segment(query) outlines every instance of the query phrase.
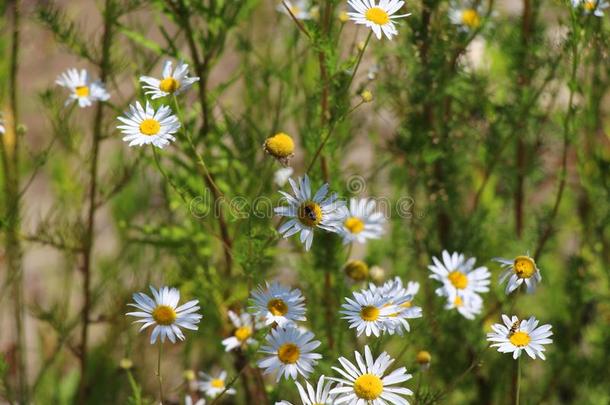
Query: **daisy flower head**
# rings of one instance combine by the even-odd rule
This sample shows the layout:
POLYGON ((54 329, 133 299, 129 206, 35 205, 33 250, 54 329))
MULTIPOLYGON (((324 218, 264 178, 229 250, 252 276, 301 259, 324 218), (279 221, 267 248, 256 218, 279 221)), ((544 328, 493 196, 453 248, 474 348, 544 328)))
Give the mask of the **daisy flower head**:
POLYGON ((284 0, 283 2, 281 1, 276 8, 278 12, 288 15, 292 14, 297 20, 307 20, 312 18, 312 14, 310 10, 311 6, 308 0, 284 0), (290 10, 290 12, 287 11, 290 10))
POLYGON ((348 12, 349 17, 357 24, 362 24, 371 29, 377 38, 381 39, 383 33, 390 41, 393 36, 398 34, 395 24, 393 20, 406 17, 411 13, 406 14, 396 15, 394 14, 406 3, 401 0, 380 0, 378 4, 373 0, 348 0, 348 4, 353 11, 348 12))
POLYGON ((386 329, 389 334, 397 333, 402 336, 402 333, 410 331, 410 326, 407 320, 422 317, 422 308, 413 305, 413 300, 415 295, 419 290, 419 283, 415 282, 409 282, 407 288, 403 287, 402 280, 396 276, 393 280, 389 280, 380 287, 378 287, 371 283, 369 285, 369 290, 374 294, 376 294, 387 300, 386 306, 392 305, 395 310, 388 315, 388 319, 386 323, 386 329))
POLYGON ((376 203, 373 199, 361 198, 351 198, 349 206, 349 210, 346 206, 344 216, 342 234, 344 245, 352 242, 365 243, 367 239, 379 239, 383 233, 383 226, 385 219, 381 212, 375 212, 376 203))
POLYGON ((186 395, 184 400, 184 404, 187 405, 205 405, 205 399, 201 398, 196 401, 193 401, 192 397, 190 395, 186 395))
POLYGON ((276 382, 280 380, 283 375, 286 379, 291 378, 295 381, 299 373, 306 378, 311 374, 313 368, 322 357, 320 354, 312 352, 320 345, 320 341, 313 340, 314 336, 312 332, 300 330, 294 324, 290 324, 285 327, 279 327, 272 329, 266 338, 266 345, 261 348, 260 352, 269 355, 258 362, 258 366, 264 369, 264 374, 269 374, 277 372, 276 382))
POLYGON ((209 375, 200 371, 199 374, 200 379, 198 382, 198 387, 199 391, 205 393, 208 397, 213 398, 217 397, 220 393, 224 392, 225 395, 234 395, 236 391, 232 388, 226 389, 226 381, 227 375, 226 371, 223 370, 215 376, 209 375))
POLYGON ((572 0, 572 6, 575 8, 582 8, 586 15, 592 14, 598 17, 604 17, 604 10, 610 7, 610 5, 607 0, 572 0))
POLYGON ((176 116, 172 114, 170 107, 166 106, 161 106, 155 111, 147 100, 145 108, 138 102, 129 106, 129 111, 125 111, 124 116, 117 117, 123 124, 116 127, 124 134, 123 141, 129 142, 129 146, 138 146, 151 144, 159 148, 163 148, 176 138, 172 135, 177 132, 181 125, 176 116))
POLYGON ((319 228, 330 232, 341 233, 339 222, 341 220, 343 213, 344 202, 337 199, 335 192, 327 197, 328 191, 328 184, 326 183, 312 196, 310 181, 306 174, 303 178, 299 178, 297 182, 290 178, 289 182, 295 195, 293 196, 283 191, 279 191, 288 202, 288 206, 275 207, 275 213, 280 216, 289 217, 288 221, 281 225, 278 231, 286 238, 300 232, 300 241, 305 244, 305 249, 309 250, 313 241, 314 229, 319 228))
POLYGON ((144 93, 152 98, 153 100, 171 95, 178 95, 182 93, 192 86, 195 82, 199 81, 199 77, 188 77, 188 65, 182 62, 178 62, 174 70, 173 67, 173 62, 168 60, 164 64, 161 79, 148 76, 141 76, 139 80, 144 83, 143 88, 148 91, 144 93))
POLYGON ((268 137, 263 145, 265 152, 277 159, 282 165, 286 166, 294 155, 295 144, 291 136, 285 133, 281 132, 269 137, 268 137))
POLYGON ((545 349, 544 345, 552 343, 552 339, 548 338, 554 334, 551 331, 552 326, 548 324, 538 326, 539 321, 532 316, 527 320, 520 320, 515 316, 509 317, 503 314, 502 316, 503 324, 496 324, 492 325, 493 332, 487 334, 487 341, 494 342, 490 347, 497 347, 499 352, 504 353, 512 353, 514 359, 517 359, 524 350, 533 360, 538 357, 545 361, 544 353, 545 349))
POLYGON ((437 295, 446 296, 453 302, 458 295, 464 300, 469 296, 489 291, 490 277, 490 273, 487 268, 483 266, 475 268, 476 258, 468 258, 467 260, 463 254, 455 252, 451 254, 445 250, 442 253, 442 261, 435 257, 432 258, 433 264, 429 265, 429 269, 432 273, 429 278, 443 282, 443 286, 436 290, 437 295))
POLYGON ((483 301, 481 297, 477 294, 472 294, 462 298, 459 294, 452 297, 447 297, 447 302, 444 309, 451 310, 456 309, 459 313, 467 319, 472 320, 478 315, 482 312, 483 306, 483 301))
POLYGON ((388 299, 383 297, 368 290, 363 290, 360 292, 353 292, 353 298, 346 297, 346 303, 343 304, 340 313, 344 315, 341 319, 346 319, 349 323, 350 329, 356 328, 357 337, 364 333, 367 336, 373 335, 379 337, 381 333, 385 332, 389 324, 391 323, 390 316, 398 311, 397 307, 389 303, 388 299))
POLYGON ((449 18, 452 24, 458 26, 460 31, 466 32, 476 30, 481 26, 482 20, 482 14, 483 10, 481 5, 476 6, 472 4, 465 5, 457 2, 452 2, 449 12, 449 18))
POLYGON ((70 90, 70 94, 64 105, 68 105, 73 102, 77 102, 80 108, 90 107, 95 101, 107 101, 110 97, 109 93, 106 90, 104 85, 100 80, 96 81, 90 82, 87 70, 83 69, 79 71, 77 69, 71 68, 59 75, 55 83, 70 90))
POLYGON ((502 258, 494 258, 493 260, 501 264, 504 271, 500 277, 500 284, 504 282, 507 278, 508 281, 505 292, 509 294, 525 283, 527 293, 533 293, 541 279, 540 271, 533 258, 528 255, 521 256, 518 256, 513 260, 502 258))
POLYGON ((260 286, 251 293, 252 306, 250 308, 254 315, 264 320, 266 325, 270 325, 276 323, 281 326, 298 321, 305 321, 305 312, 304 297, 299 289, 291 289, 280 284, 274 281, 271 284, 267 283, 265 287, 260 286))
POLYGON ((198 304, 198 300, 192 300, 180 306, 177 306, 180 299, 180 292, 175 288, 163 287, 158 290, 150 286, 153 298, 143 293, 137 293, 133 294, 133 300, 136 302, 127 304, 136 308, 140 311, 127 313, 126 315, 141 318, 133 322, 143 324, 140 331, 154 325, 150 340, 150 344, 154 344, 158 338, 164 343, 166 336, 172 343, 176 343, 176 338, 183 341, 185 337, 180 328, 194 330, 198 329, 197 325, 203 316, 197 313, 200 308, 198 304))
POLYGON ((338 360, 344 368, 332 367, 344 378, 331 378, 342 384, 332 389, 331 394, 337 395, 336 404, 359 405, 369 404, 374 405, 406 405, 410 403, 402 396, 413 395, 412 391, 404 387, 394 386, 413 378, 407 372, 405 367, 401 367, 386 375, 386 371, 394 361, 386 352, 381 353, 375 360, 368 345, 364 349, 364 358, 359 352, 355 351, 356 365, 342 356, 338 360))
MULTIPOLYGON (((309 381, 305 381, 307 387, 303 387, 299 382, 295 381, 298 390, 302 405, 329 405, 334 404, 335 396, 330 394, 330 391, 335 383, 329 380, 323 375, 319 378, 315 389, 309 381)), ((292 405, 289 401, 282 401, 275 404, 288 405, 292 405)))
POLYGON ((260 328, 261 324, 255 320, 254 316, 245 312, 238 315, 235 312, 228 310, 228 316, 234 327, 233 335, 225 339, 222 342, 226 352, 249 345, 256 343, 256 342, 252 337, 255 331, 260 328))

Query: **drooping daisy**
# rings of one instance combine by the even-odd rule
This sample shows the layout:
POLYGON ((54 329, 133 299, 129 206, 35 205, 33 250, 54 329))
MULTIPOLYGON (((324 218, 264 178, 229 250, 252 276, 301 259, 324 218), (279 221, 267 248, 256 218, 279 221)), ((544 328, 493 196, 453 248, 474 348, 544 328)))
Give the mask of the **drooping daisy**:
POLYGON ((385 376, 386 371, 394 361, 385 351, 375 360, 368 345, 364 347, 364 358, 359 352, 355 351, 356 365, 343 357, 339 357, 339 361, 344 368, 332 367, 345 378, 331 378, 343 385, 334 388, 329 392, 338 396, 334 404, 361 405, 407 405, 410 403, 402 396, 413 395, 412 391, 406 388, 393 386, 409 380, 412 376, 406 372, 406 367, 399 368, 385 376))
MULTIPOLYGON (((328 405, 335 404, 334 400, 336 396, 329 394, 334 382, 330 381, 323 375, 319 378, 315 389, 307 380, 305 389, 299 382, 295 381, 300 397, 302 405, 328 405)), ((289 402, 285 400, 275 404, 289 405, 293 405, 289 402)))
POLYGON ((188 77, 188 65, 181 62, 177 63, 176 68, 172 70, 173 62, 168 60, 164 64, 161 79, 148 76, 141 76, 139 80, 144 83, 143 88, 147 90, 144 94, 151 96, 152 100, 170 95, 178 95, 186 90, 199 80, 199 77, 188 77))
POLYGON ((339 312, 345 315, 341 319, 346 319, 349 323, 350 329, 355 328, 358 336, 363 333, 367 336, 373 335, 377 337, 386 330, 390 322, 390 315, 400 311, 397 307, 389 303, 389 299, 383 297, 368 290, 362 290, 362 292, 353 292, 353 299, 346 297, 347 302, 342 305, 343 310, 339 312))
POLYGON ((65 103, 66 106, 75 101, 78 102, 79 107, 83 108, 91 106, 96 101, 105 101, 109 99, 110 95, 106 90, 104 84, 100 81, 89 82, 88 72, 84 69, 80 70, 80 72, 76 69, 72 68, 61 74, 57 79, 55 83, 70 90, 71 93, 65 103))
POLYGON ((220 394, 220 393, 224 392, 224 395, 234 395, 236 391, 232 388, 226 388, 226 383, 227 373, 223 370, 216 376, 209 375, 205 373, 201 372, 198 373, 200 378, 198 382, 198 389, 209 397, 214 398, 220 394))
POLYGON ((239 315, 232 311, 228 311, 228 315, 234 327, 233 335, 223 340, 222 343, 227 352, 235 349, 256 343, 252 336, 256 329, 260 328, 259 322, 255 322, 254 316, 248 313, 242 313, 239 315))
POLYGON ((399 15, 393 15, 406 3, 401 0, 380 0, 378 5, 374 0, 348 0, 348 4, 354 11, 347 13, 356 24, 362 24, 371 29, 372 29, 377 38, 381 39, 383 33, 390 40, 398 33, 393 20, 409 16, 411 13, 399 15))
POLYGON ((453 2, 449 11, 449 18, 452 24, 457 25, 461 31, 472 31, 477 29, 481 26, 482 20, 482 5, 464 5, 459 3, 453 2))
POLYGON ((312 18, 310 10, 311 6, 308 0, 296 0, 292 1, 286 0, 285 1, 286 6, 280 2, 277 7, 277 11, 285 14, 290 15, 286 8, 287 6, 291 13, 296 19, 301 20, 307 20, 312 18))
POLYGON ((540 270, 538 268, 533 258, 532 258, 527 255, 522 256, 518 256, 513 260, 502 258, 494 258, 493 260, 501 264, 504 271, 501 276, 499 282, 502 283, 508 278, 508 282, 505 290, 506 294, 510 294, 525 282, 527 293, 533 293, 535 290, 537 285, 541 280, 540 270))
POLYGON ((483 266, 475 268, 474 265, 477 259, 473 258, 466 259, 463 254, 455 252, 450 255, 445 249, 442 253, 442 262, 435 257, 432 258, 433 264, 428 266, 431 272, 430 278, 442 282, 443 286, 436 290, 437 295, 447 296, 450 301, 454 301, 457 295, 464 300, 471 295, 489 291, 490 277, 490 273, 487 268, 483 266))
POLYGON ((471 320, 481 313, 483 308, 483 301, 481 297, 477 294, 471 294, 463 298, 459 295, 455 295, 454 297, 447 297, 447 302, 444 309, 451 310, 456 309, 459 313, 467 319, 471 320))
POLYGON ((361 198, 363 199, 352 198, 350 201, 349 209, 345 208, 345 219, 343 220, 342 235, 344 245, 355 241, 359 243, 365 243, 367 239, 379 239, 383 233, 383 226, 385 219, 381 212, 375 212, 376 203, 373 199, 361 198))
POLYGON ((170 107, 166 106, 160 106, 156 112, 147 100, 145 110, 139 102, 128 106, 130 110, 125 112, 123 116, 119 116, 118 119, 125 124, 117 126, 125 136, 123 137, 123 141, 129 142, 129 146, 138 146, 152 144, 159 148, 163 148, 176 138, 172 135, 177 132, 181 125, 176 116, 172 114, 170 107))
POLYGON ((538 357, 545 361, 545 356, 543 352, 545 351, 544 345, 552 343, 552 339, 548 338, 554 334, 551 331, 552 325, 546 324, 538 327, 539 321, 532 316, 527 320, 520 320, 515 316, 509 317, 503 314, 502 319, 504 324, 496 324, 492 325, 493 332, 487 334, 487 341, 494 342, 490 347, 497 347, 499 352, 504 353, 513 353, 513 358, 517 359, 524 350, 533 360, 538 357))
POLYGON ((277 373, 276 381, 279 381, 282 377, 296 379, 299 373, 306 378, 310 375, 318 360, 322 358, 320 354, 312 352, 320 345, 320 341, 312 340, 314 337, 313 333, 296 328, 292 323, 284 327, 273 328, 266 338, 266 345, 261 348, 260 352, 270 355, 259 361, 258 366, 264 369, 264 374, 277 373))
POLYGON ((274 174, 274 183, 280 187, 282 187, 287 183, 289 178, 291 177, 294 172, 294 171, 292 167, 285 167, 278 169, 274 174))
POLYGON ((603 10, 607 9, 610 5, 607 0, 572 0, 573 7, 578 8, 582 7, 585 14, 592 14, 598 17, 602 17, 605 15, 603 10))
POLYGON ((298 179, 298 184, 290 178, 289 181, 294 193, 294 196, 282 191, 279 191, 285 198, 289 205, 275 208, 275 214, 290 218, 288 221, 281 225, 278 231, 286 238, 300 232, 300 241, 305 244, 305 249, 309 250, 313 241, 314 229, 320 228, 330 232, 341 233, 338 222, 341 218, 343 213, 344 202, 337 199, 335 192, 327 197, 328 189, 328 184, 325 183, 315 194, 312 199, 311 187, 309 179, 306 174, 304 177, 298 179))
POLYGON ((270 325, 276 323, 281 326, 298 321, 305 321, 305 312, 304 297, 299 289, 291 289, 280 284, 274 281, 270 284, 266 282, 266 287, 258 286, 258 288, 250 293, 253 305, 249 308, 256 316, 264 320, 266 325, 270 325))
POLYGON ((177 338, 184 341, 185 337, 180 328, 194 330, 198 329, 197 325, 202 317, 200 314, 196 313, 200 308, 198 305, 198 300, 192 300, 180 306, 177 306, 180 299, 180 294, 177 289, 168 287, 162 287, 157 291, 154 287, 150 286, 153 298, 143 293, 137 293, 133 294, 134 303, 130 303, 127 305, 135 307, 141 311, 127 313, 126 315, 141 318, 133 322, 143 324, 139 331, 141 331, 153 325, 155 326, 151 335, 150 343, 154 344, 158 337, 163 343, 166 337, 174 344, 177 338))

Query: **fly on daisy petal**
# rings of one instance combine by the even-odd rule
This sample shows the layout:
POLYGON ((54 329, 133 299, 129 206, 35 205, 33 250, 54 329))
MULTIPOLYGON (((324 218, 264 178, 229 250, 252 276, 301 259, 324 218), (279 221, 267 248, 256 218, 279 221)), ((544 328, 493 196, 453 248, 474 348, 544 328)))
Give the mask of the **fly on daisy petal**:
POLYGON ((395 24, 393 20, 406 17, 411 13, 398 15, 393 15, 406 3, 401 0, 380 0, 378 4, 373 0, 349 0, 348 4, 354 11, 348 12, 349 18, 357 24, 362 24, 371 29, 377 38, 381 39, 383 33, 390 41, 393 36, 398 34, 395 24))
POLYGON ((155 111, 148 101, 145 108, 138 102, 129 106, 129 111, 125 111, 124 116, 117 117, 123 124, 116 127, 124 134, 123 141, 129 142, 129 146, 138 146, 151 144, 159 148, 163 148, 176 138, 172 135, 177 132, 181 125, 176 116, 172 114, 172 110, 167 106, 161 106, 155 111))
POLYGON ((411 390, 396 385, 413 378, 404 367, 399 368, 386 375, 388 369, 394 361, 386 352, 381 353, 375 360, 368 345, 364 349, 364 357, 359 352, 355 351, 356 365, 343 357, 338 358, 343 368, 331 367, 344 378, 329 378, 341 384, 331 390, 331 394, 337 395, 336 404, 359 405, 371 404, 380 405, 409 405, 409 401, 402 397, 414 394, 411 390))
POLYGON ((346 244, 353 242, 364 243, 369 239, 379 239, 383 233, 383 226, 385 219, 382 213, 375 211, 376 203, 373 199, 361 198, 362 199, 352 198, 349 205, 349 209, 345 209, 342 231, 343 243, 346 244))
POLYGON ((506 294, 510 294, 523 284, 525 284, 527 293, 533 293, 541 279, 540 271, 533 258, 526 255, 518 256, 513 260, 502 258, 494 258, 493 260, 501 264, 504 271, 500 277, 500 284, 509 279, 505 290, 506 294))
POLYGON ((264 320, 266 325, 271 325, 276 322, 280 327, 298 321, 305 321, 305 311, 304 298, 299 289, 291 289, 281 285, 277 282, 272 282, 271 284, 267 283, 265 287, 260 286, 251 293, 252 305, 249 309, 257 316, 264 320))
POLYGON ((296 380, 299 374, 306 378, 313 372, 313 368, 322 357, 320 354, 312 352, 321 344, 319 340, 313 340, 314 336, 311 332, 298 329, 295 325, 291 324, 284 327, 273 328, 266 338, 266 345, 261 348, 260 352, 268 355, 258 362, 258 366, 264 369, 264 374, 277 373, 276 381, 280 380, 282 376, 296 380))
POLYGON ((140 81, 144 83, 143 87, 146 91, 145 94, 151 96, 152 100, 172 95, 178 95, 186 90, 199 80, 199 77, 188 77, 188 65, 182 62, 178 62, 174 70, 173 67, 173 62, 168 60, 164 64, 161 79, 148 76, 141 76, 140 81))
POLYGON ((154 344, 159 338, 163 343, 167 337, 173 344, 178 339, 184 341, 185 337, 180 328, 194 330, 198 329, 197 325, 202 317, 197 311, 201 308, 198 305, 198 300, 192 300, 180 306, 177 305, 180 299, 180 294, 177 289, 168 287, 163 287, 158 290, 150 286, 153 298, 143 293, 136 293, 132 296, 135 302, 127 304, 138 309, 141 311, 127 313, 126 315, 141 318, 133 322, 143 324, 139 331, 143 330, 154 325, 150 340, 150 344, 154 344))
POLYGON ((110 98, 110 94, 106 90, 104 85, 100 80, 96 81, 90 82, 87 70, 83 69, 79 71, 76 69, 72 68, 61 74, 56 80, 56 84, 70 90, 70 94, 64 105, 68 105, 76 100, 80 108, 89 107, 96 101, 106 101, 110 98))
POLYGON ((539 321, 532 316, 527 320, 521 320, 514 316, 510 318, 506 315, 502 315, 503 324, 496 324, 492 325, 493 332, 487 334, 487 340, 494 343, 490 347, 497 347, 499 352, 504 353, 512 353, 514 359, 517 359, 524 350, 532 359, 540 358, 545 361, 544 346, 552 343, 552 339, 548 338, 554 334, 551 332, 552 326, 547 324, 538 327, 539 321))
POLYGON ((227 372, 223 370, 215 376, 210 375, 202 372, 199 372, 200 381, 199 379, 197 383, 198 385, 198 390, 202 392, 207 396, 211 398, 216 398, 219 394, 224 392, 224 395, 235 395, 236 392, 234 388, 226 388, 226 384, 227 372))

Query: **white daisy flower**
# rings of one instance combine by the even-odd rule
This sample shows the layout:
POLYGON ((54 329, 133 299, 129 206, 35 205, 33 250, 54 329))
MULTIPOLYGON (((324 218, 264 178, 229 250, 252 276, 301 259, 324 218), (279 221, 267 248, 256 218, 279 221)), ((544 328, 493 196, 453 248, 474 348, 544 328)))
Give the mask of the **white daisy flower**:
POLYGON ((198 372, 200 379, 198 382, 198 390, 206 394, 209 398, 214 398, 220 394, 220 393, 224 392, 224 395, 234 395, 236 391, 232 388, 226 389, 226 381, 227 375, 226 371, 222 370, 217 376, 208 375, 208 374, 202 372, 198 372))
POLYGON ((263 374, 269 374, 277 372, 276 381, 279 381, 282 377, 296 379, 299 373, 306 378, 310 375, 318 360, 322 358, 320 354, 311 352, 320 345, 320 341, 312 340, 314 337, 313 333, 306 331, 302 331, 290 324, 285 327, 279 327, 272 329, 266 338, 267 345, 262 347, 260 352, 270 355, 258 362, 258 367, 265 369, 263 374))
POLYGON ((483 308, 483 301, 481 297, 477 294, 471 294, 463 298, 459 295, 455 295, 453 298, 447 297, 447 302, 444 309, 450 310, 455 309, 463 316, 467 319, 471 320, 481 313, 483 308))
POLYGON ((527 293, 533 293, 535 290, 537 285, 541 280, 540 270, 538 268, 533 258, 526 255, 523 256, 518 256, 513 260, 502 258, 494 258, 493 260, 501 264, 504 271, 500 278, 500 284, 504 282, 508 277, 508 282, 505 290, 506 294, 510 294, 525 282, 527 289, 527 293))
POLYGON ((339 357, 339 361, 344 368, 332 367, 345 378, 331 378, 344 385, 332 389, 330 393, 338 396, 334 404, 361 405, 407 405, 410 403, 401 396, 412 395, 412 391, 406 388, 393 386, 408 380, 413 377, 406 372, 406 368, 402 367, 397 369, 385 376, 384 375, 389 367, 394 361, 385 351, 377 359, 373 359, 371 351, 367 344, 364 349, 364 358, 359 352, 355 351, 356 365, 343 357, 339 357))
POLYGON ((181 62, 178 63, 175 69, 172 69, 173 63, 169 60, 164 63, 161 79, 148 76, 141 76, 139 80, 144 83, 143 88, 147 90, 144 94, 151 96, 152 100, 170 95, 178 95, 182 93, 192 86, 195 82, 199 81, 199 77, 188 77, 188 65, 181 62))
POLYGON ((363 290, 360 292, 353 292, 353 299, 345 298, 347 302, 343 304, 340 313, 345 315, 341 318, 348 320, 351 329, 356 327, 357 337, 363 333, 367 336, 373 335, 379 337, 381 333, 385 332, 388 326, 391 322, 390 315, 397 313, 400 309, 395 305, 391 304, 389 299, 374 293, 369 290, 363 290))
POLYGON ((335 192, 326 198, 328 191, 328 184, 325 183, 315 194, 312 199, 310 181, 307 175, 298 179, 298 184, 290 178, 289 181, 295 195, 294 197, 286 192, 280 191, 288 203, 288 206, 275 207, 275 214, 290 218, 288 221, 281 225, 278 230, 285 239, 300 232, 300 241, 305 244, 305 249, 309 250, 312 244, 315 228, 320 228, 332 232, 340 233, 340 224, 337 222, 342 218, 344 203, 343 201, 338 201, 335 192))
POLYGON ((386 324, 386 328, 389 334, 397 333, 401 335, 406 331, 410 331, 410 326, 407 320, 422 317, 422 308, 413 305, 413 300, 415 295, 419 290, 419 283, 415 282, 409 282, 407 288, 404 288, 402 281, 399 277, 395 277, 393 280, 389 280, 380 287, 376 286, 370 282, 369 286, 369 290, 387 300, 387 305, 393 305, 395 308, 395 312, 389 314, 386 324))
POLYGON ((178 307, 177 305, 180 299, 180 294, 177 289, 168 287, 162 287, 157 291, 154 287, 150 286, 151 291, 154 299, 143 293, 137 293, 133 294, 134 303, 130 303, 127 305, 135 307, 141 311, 127 313, 128 316, 134 316, 143 319, 138 319, 133 323, 144 323, 139 331, 141 331, 155 324, 149 343, 154 344, 159 337, 162 343, 166 337, 174 344, 177 337, 180 341, 186 339, 180 328, 194 330, 198 329, 197 325, 202 317, 201 315, 196 313, 200 308, 198 305, 198 300, 192 300, 178 307))
POLYGON ((242 313, 239 315, 234 312, 229 310, 228 315, 234 327, 233 335, 223 340, 222 342, 226 352, 249 345, 255 344, 256 342, 252 337, 255 331, 262 326, 260 323, 255 321, 255 317, 248 313, 242 313))
POLYGON ((428 266, 431 272, 430 278, 442 282, 444 285, 436 290, 437 295, 448 297, 450 301, 454 301, 456 296, 460 296, 461 300, 465 300, 468 296, 489 291, 490 277, 491 275, 487 268, 483 266, 475 268, 476 258, 468 258, 467 260, 463 254, 455 252, 450 255, 445 249, 442 253, 442 262, 435 257, 432 258, 433 264, 428 266))
POLYGON ((517 359, 524 350, 533 360, 538 357, 545 361, 545 356, 543 352, 545 351, 544 345, 552 343, 552 339, 548 338, 554 334, 551 331, 552 325, 546 324, 538 327, 539 321, 532 316, 527 320, 520 320, 515 316, 509 317, 503 314, 502 317, 504 324, 496 324, 492 325, 493 332, 487 334, 487 341, 494 342, 490 347, 497 347, 499 352, 504 353, 513 353, 513 358, 517 359))
MULTIPOLYGON (((294 17, 299 20, 307 20, 312 18, 310 11, 311 6, 308 0, 296 0, 292 1, 288 0, 285 0, 286 5, 294 17)), ((282 2, 280 2, 277 7, 277 11, 285 14, 290 15, 288 11, 282 2)))
POLYGON ((610 5, 607 0, 572 0, 572 6, 575 8, 582 8, 585 14, 592 14, 598 17, 602 17, 605 15, 603 10, 607 9, 610 5))
POLYGON ((270 325, 276 323, 281 326, 298 321, 305 321, 305 312, 304 297, 299 289, 291 289, 280 284, 274 281, 270 284, 266 282, 266 289, 259 285, 256 290, 251 293, 252 305, 249 309, 257 316, 264 320, 266 325, 270 325))
POLYGON ((481 25, 483 12, 481 4, 477 6, 473 5, 464 5, 453 1, 449 10, 449 18, 452 24, 458 26, 460 31, 472 31, 478 29, 481 25))
MULTIPOLYGON (((334 404, 335 396, 330 394, 330 391, 334 383, 326 378, 323 374, 319 379, 315 389, 307 380, 305 389, 299 382, 295 381, 295 383, 298 389, 302 405, 330 405, 334 404)), ((279 404, 284 405, 293 405, 289 402, 284 400, 282 401, 275 404, 279 404)))
POLYGON ((381 212, 375 212, 376 203, 373 199, 361 198, 363 199, 352 198, 350 201, 349 209, 345 208, 342 230, 343 243, 347 244, 355 241, 359 243, 365 243, 367 239, 379 239, 383 233, 383 226, 385 219, 381 212))
POLYGON ((348 4, 354 11, 348 13, 351 20, 358 24, 362 24, 371 29, 372 29, 377 38, 381 39, 383 33, 390 41, 393 36, 399 34, 392 20, 409 16, 411 13, 399 15, 393 15, 406 3, 401 0, 380 0, 378 5, 375 0, 348 0, 348 4))
POLYGON ((129 142, 129 146, 138 146, 152 144, 159 148, 163 148, 176 138, 172 135, 177 132, 181 125, 176 116, 172 114, 170 107, 166 106, 160 106, 156 112, 147 100, 145 110, 139 102, 129 106, 130 110, 125 112, 123 116, 119 116, 117 119, 125 124, 117 126, 125 136, 123 137, 123 141, 129 142))
POLYGON ((285 167, 277 170, 274 174, 274 183, 280 187, 283 187, 288 181, 294 172, 293 168, 291 167, 285 167))
POLYGON ((186 395, 184 400, 184 404, 187 405, 205 405, 205 399, 201 398, 195 402, 194 403, 192 398, 190 395, 186 395))
POLYGON ((70 90, 71 93, 66 101, 65 106, 75 101, 78 102, 79 107, 83 108, 91 106, 96 101, 107 101, 110 97, 109 93, 106 90, 104 84, 100 81, 89 82, 88 72, 84 69, 79 71, 73 68, 59 75, 55 83, 70 90))

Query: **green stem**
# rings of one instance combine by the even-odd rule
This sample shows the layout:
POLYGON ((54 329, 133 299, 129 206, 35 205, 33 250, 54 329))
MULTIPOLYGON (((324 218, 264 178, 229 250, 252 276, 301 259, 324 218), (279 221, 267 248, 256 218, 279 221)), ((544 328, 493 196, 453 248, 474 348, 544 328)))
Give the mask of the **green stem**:
POLYGON ((521 356, 519 356, 517 360, 516 373, 516 377, 515 392, 514 397, 515 401, 515 405, 519 405, 520 399, 520 395, 521 375, 521 356))
POLYGON ((163 388, 161 370, 161 366, 162 350, 163 344, 160 340, 158 348, 158 353, 157 370, 156 375, 158 380, 159 388, 159 399, 161 405, 163 402, 163 388))

